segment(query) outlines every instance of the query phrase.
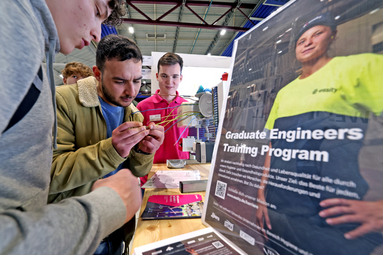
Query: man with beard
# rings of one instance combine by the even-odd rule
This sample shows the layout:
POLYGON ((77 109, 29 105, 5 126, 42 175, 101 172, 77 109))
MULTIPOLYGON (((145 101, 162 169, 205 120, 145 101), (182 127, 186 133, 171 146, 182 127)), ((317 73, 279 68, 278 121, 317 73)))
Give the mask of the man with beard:
MULTIPOLYGON (((57 99, 58 131, 57 140, 58 148, 53 151, 53 160, 51 172, 51 182, 49 202, 54 203, 67 197, 83 195, 89 193, 94 182, 99 179, 108 177, 119 171, 122 167, 129 168, 134 175, 138 177, 146 175, 150 171, 153 161, 154 153, 162 144, 164 136, 163 127, 149 123, 146 127, 142 125, 143 117, 133 105, 132 102, 138 93, 141 85, 142 54, 136 44, 127 38, 119 35, 108 35, 101 40, 98 46, 96 56, 96 66, 93 67, 94 77, 90 77, 80 80, 75 84, 58 87, 56 94, 57 99)), ((102 241, 95 254, 120 254, 119 250, 125 240, 127 246, 134 232, 135 223, 134 218, 123 227, 125 228, 116 231, 102 241)))

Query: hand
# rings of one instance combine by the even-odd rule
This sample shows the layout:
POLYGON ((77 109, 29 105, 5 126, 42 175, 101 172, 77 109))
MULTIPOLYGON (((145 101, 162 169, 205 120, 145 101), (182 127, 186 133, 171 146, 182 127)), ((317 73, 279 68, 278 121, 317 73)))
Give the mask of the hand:
POLYGON ((164 127, 160 125, 155 125, 155 123, 151 122, 150 122, 147 127, 149 128, 149 134, 142 139, 142 140, 139 144, 139 149, 144 152, 149 153, 155 153, 159 148, 162 144, 164 139, 164 127))
POLYGON ((142 123, 138 122, 125 122, 115 129, 113 130, 112 135, 112 144, 120 156, 124 158, 128 156, 132 148, 146 136, 149 134, 149 130, 146 130, 146 127, 142 126, 142 123))
POLYGON ((194 249, 194 248, 187 247, 186 249, 185 247, 185 251, 186 251, 192 255, 199 255, 194 249))
POLYGON ((116 191, 119 195, 123 201, 126 208, 127 216, 126 214, 126 219, 125 223, 129 221, 133 217, 140 207, 142 200, 141 189, 140 189, 137 177, 134 176, 129 169, 122 169, 115 174, 107 178, 96 181, 93 185, 92 190, 102 187, 109 187, 116 191))
POLYGON ((361 225, 355 229, 349 232, 345 233, 344 237, 347 239, 354 239, 362 236, 368 233, 373 232, 379 232, 383 230, 383 200, 371 202, 345 199, 334 198, 332 199, 323 200, 320 204, 320 206, 328 208, 319 213, 320 217, 326 218, 326 222, 330 225, 335 225, 349 223, 360 223, 361 225), (327 218, 335 215, 337 217, 331 218, 327 218))
MULTIPOLYGON (((257 203, 258 207, 257 211, 256 212, 256 224, 261 227, 262 230, 260 231, 262 232, 264 236, 266 241, 268 240, 267 234, 264 228, 264 222, 266 223, 267 227, 271 230, 272 228, 268 214, 267 206, 261 203, 257 203)), ((258 197, 258 198, 266 203, 264 196, 259 194, 258 197)))

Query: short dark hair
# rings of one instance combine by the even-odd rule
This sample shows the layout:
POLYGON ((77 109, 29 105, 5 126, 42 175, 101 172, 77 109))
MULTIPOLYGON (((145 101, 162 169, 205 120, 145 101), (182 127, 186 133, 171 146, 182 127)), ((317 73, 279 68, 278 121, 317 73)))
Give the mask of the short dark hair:
POLYGON ((183 64, 183 60, 179 55, 174 53, 168 52, 159 59, 157 67, 159 73, 160 66, 170 65, 174 65, 178 63, 180 66, 180 71, 182 74, 183 64))
POLYGON ((111 34, 102 38, 97 47, 96 58, 96 65, 100 71, 103 71, 104 65, 107 60, 117 59, 119 61, 123 61, 131 59, 136 60, 135 62, 143 61, 142 53, 138 47, 133 41, 128 38, 121 35, 111 34))
POLYGON ((125 9, 123 3, 126 1, 120 0, 110 0, 108 3, 109 8, 113 9, 112 10, 111 14, 109 16, 104 22, 105 25, 113 26, 120 25, 122 22, 121 17, 125 15, 125 9))

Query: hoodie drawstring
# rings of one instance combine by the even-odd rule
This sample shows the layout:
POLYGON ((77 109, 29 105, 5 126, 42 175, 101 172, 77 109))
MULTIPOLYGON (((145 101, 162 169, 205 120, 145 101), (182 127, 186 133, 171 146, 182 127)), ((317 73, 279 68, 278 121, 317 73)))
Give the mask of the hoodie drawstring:
POLYGON ((49 50, 46 54, 47 73, 48 79, 50 85, 52 96, 52 101, 54 112, 54 116, 53 137, 53 148, 57 150, 57 120, 56 103, 55 90, 55 86, 53 70, 53 64, 56 45, 56 40, 51 38, 49 38, 49 50))

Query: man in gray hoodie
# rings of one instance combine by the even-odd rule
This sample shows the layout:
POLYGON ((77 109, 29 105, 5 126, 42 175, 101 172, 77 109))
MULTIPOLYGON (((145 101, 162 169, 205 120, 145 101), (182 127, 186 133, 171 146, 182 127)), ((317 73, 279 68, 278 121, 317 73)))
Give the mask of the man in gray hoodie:
POLYGON ((52 70, 53 57, 56 52, 69 53, 75 48, 80 49, 89 44, 91 40, 99 41, 101 36, 101 23, 121 15, 120 0, 1 0, 0 6, 0 163, 0 254, 92 254, 102 239, 121 226, 131 218, 140 206, 141 200, 137 179, 126 169, 109 178, 95 182, 91 193, 81 197, 66 199, 57 204, 47 205, 47 200, 52 154, 52 125, 56 131, 55 118, 55 89, 52 70), (41 64, 46 53, 46 71, 41 64))

